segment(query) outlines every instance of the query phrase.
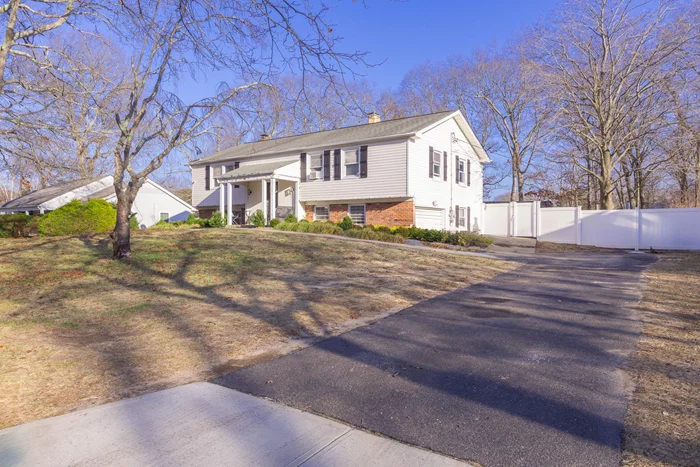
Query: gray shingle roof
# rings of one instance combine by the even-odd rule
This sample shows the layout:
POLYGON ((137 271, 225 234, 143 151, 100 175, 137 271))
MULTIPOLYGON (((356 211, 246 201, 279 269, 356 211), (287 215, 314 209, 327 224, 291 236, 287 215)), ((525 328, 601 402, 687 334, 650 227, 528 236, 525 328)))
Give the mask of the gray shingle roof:
POLYGON ((219 177, 215 177, 221 181, 233 181, 253 177, 272 175, 276 169, 278 169, 294 163, 289 161, 277 162, 265 163, 246 165, 225 173, 219 177))
POLYGON ((377 123, 358 125, 336 129, 304 134, 295 136, 283 137, 239 145, 222 151, 193 162, 192 165, 196 165, 224 160, 232 158, 290 152, 323 146, 332 146, 340 144, 350 144, 380 138, 413 134, 442 119, 454 112, 453 110, 425 115, 389 120, 377 123))
POLYGON ((104 177, 97 177, 99 178, 83 179, 76 180, 69 182, 55 185, 34 191, 25 195, 5 203, 0 208, 7 209, 18 209, 35 210, 41 204, 79 188, 88 184, 101 180, 104 177))

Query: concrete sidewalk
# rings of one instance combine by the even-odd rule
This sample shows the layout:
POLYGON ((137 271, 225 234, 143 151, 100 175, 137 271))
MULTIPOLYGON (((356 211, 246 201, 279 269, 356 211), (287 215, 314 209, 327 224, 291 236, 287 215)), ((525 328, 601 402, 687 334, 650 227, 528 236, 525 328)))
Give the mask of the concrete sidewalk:
POLYGON ((465 466, 461 462, 358 430, 328 419, 209 383, 195 383, 7 429, 0 431, 0 466, 145 466, 367 466, 465 466))

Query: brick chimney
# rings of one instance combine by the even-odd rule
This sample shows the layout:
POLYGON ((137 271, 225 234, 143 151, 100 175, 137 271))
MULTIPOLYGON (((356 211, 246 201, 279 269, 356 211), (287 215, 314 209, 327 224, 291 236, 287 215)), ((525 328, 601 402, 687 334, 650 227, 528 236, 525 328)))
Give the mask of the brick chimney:
POLYGON ((264 133, 260 135, 260 137, 259 141, 263 141, 270 140, 271 138, 270 134, 264 133))
POLYGON ((381 119, 378 113, 374 112, 370 112, 368 115, 368 124, 378 123, 382 120, 381 119))

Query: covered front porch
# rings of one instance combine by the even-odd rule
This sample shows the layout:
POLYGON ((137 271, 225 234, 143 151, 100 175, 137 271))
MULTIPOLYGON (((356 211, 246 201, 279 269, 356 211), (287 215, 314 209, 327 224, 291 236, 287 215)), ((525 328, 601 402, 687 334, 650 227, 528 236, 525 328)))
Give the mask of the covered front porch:
POLYGON ((216 178, 219 185, 219 211, 225 215, 227 225, 242 225, 251 223, 251 218, 257 210, 261 210, 267 223, 273 218, 284 219, 287 215, 292 214, 299 217, 303 214, 299 201, 299 177, 294 175, 294 166, 296 162, 296 173, 299 173, 298 162, 292 161, 244 165, 229 171, 216 178))

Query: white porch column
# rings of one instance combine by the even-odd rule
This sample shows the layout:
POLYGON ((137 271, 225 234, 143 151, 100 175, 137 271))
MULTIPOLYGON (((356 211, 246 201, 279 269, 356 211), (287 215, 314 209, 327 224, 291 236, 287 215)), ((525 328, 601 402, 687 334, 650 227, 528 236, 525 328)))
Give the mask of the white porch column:
POLYGON ((220 182, 219 187, 219 211, 223 217, 225 212, 224 208, 225 184, 220 182))
POLYGON ((293 200, 293 211, 294 215, 298 220, 300 216, 299 207, 299 192, 300 182, 296 181, 294 185, 293 200))
POLYGON ((232 194, 232 184, 227 182, 227 225, 231 226, 232 224, 232 199, 233 201, 232 194))
POLYGON ((262 210, 264 217, 264 218, 267 222, 268 216, 267 201, 266 184, 266 180, 261 180, 261 188, 262 210))
POLYGON ((277 195, 277 180, 274 178, 270 178, 270 211, 269 220, 273 219, 276 214, 276 208, 275 210, 277 195))

